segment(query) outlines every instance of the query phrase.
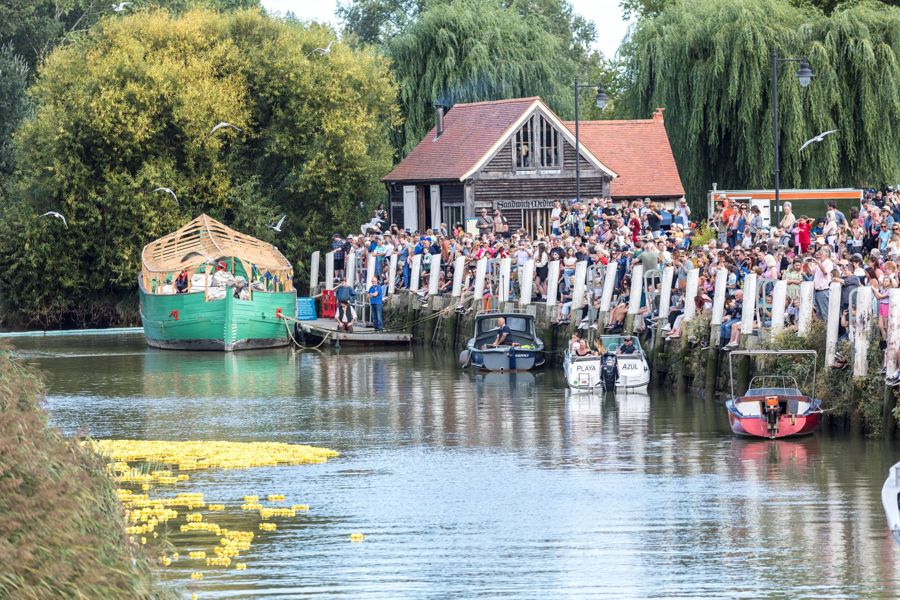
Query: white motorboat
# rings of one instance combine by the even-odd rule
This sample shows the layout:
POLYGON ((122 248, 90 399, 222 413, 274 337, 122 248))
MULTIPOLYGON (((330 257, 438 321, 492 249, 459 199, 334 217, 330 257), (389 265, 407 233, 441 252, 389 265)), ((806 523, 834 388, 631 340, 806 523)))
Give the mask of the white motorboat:
POLYGON ((891 467, 882 489, 882 501, 886 516, 889 528, 895 540, 900 545, 900 461, 891 467))
POLYGON ((566 351, 564 358, 563 367, 569 387, 575 390, 611 390, 613 381, 616 389, 628 390, 646 388, 650 380, 650 369, 645 355, 636 336, 631 336, 633 350, 621 351, 626 335, 603 335, 598 337, 605 351, 603 354, 593 354, 581 357, 566 351))

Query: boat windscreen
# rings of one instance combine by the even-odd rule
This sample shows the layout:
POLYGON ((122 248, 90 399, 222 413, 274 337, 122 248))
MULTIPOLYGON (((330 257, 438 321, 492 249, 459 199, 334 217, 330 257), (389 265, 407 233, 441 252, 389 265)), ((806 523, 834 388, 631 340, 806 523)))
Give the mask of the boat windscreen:
MULTIPOLYGON (((513 332, 531 333, 530 320, 522 317, 508 316, 506 319, 506 324, 513 332)), ((485 318, 478 321, 478 325, 479 333, 483 333, 495 330, 499 328, 498 320, 501 316, 485 318)))
POLYGON ((744 396, 751 397, 778 396, 804 396, 798 388, 788 387, 770 387, 766 388, 761 388, 749 389, 744 396))

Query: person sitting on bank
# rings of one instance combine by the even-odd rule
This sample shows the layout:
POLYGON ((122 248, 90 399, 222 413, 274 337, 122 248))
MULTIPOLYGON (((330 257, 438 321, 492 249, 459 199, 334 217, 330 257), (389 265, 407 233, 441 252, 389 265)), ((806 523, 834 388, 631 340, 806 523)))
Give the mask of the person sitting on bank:
POLYGON ((618 347, 616 353, 620 355, 628 355, 636 353, 636 348, 633 343, 633 339, 632 336, 626 336, 623 340, 623 344, 618 347))
POLYGON ((501 317, 498 320, 498 325, 497 336, 494 342, 486 345, 485 347, 491 347, 495 348, 507 344, 511 335, 511 330, 507 324, 505 318, 501 317))
POLYGON ((347 300, 341 300, 338 306, 335 316, 338 331, 353 332, 353 327, 357 317, 355 310, 349 303, 347 300))

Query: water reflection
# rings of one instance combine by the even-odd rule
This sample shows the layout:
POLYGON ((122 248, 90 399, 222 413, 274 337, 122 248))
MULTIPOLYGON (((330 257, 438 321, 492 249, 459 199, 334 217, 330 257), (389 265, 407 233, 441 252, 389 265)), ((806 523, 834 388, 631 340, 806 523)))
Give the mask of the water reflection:
MULTIPOLYGON (((825 433, 798 441, 758 441, 733 438, 720 402, 666 389, 643 394, 571 394, 560 373, 480 374, 456 370, 453 355, 422 350, 345 352, 176 353, 145 349, 140 338, 15 339, 17 350, 48 372, 51 419, 65 431, 87 430, 95 436, 176 439, 274 440, 325 445, 342 451, 342 458, 312 467, 198 473, 190 484, 213 500, 234 501, 248 493, 286 493, 291 501, 313 504, 309 518, 279 529, 250 552, 247 572, 218 571, 203 580, 203 597, 306 597, 317 596, 442 598, 484 596, 535 597, 897 597, 898 588, 897 552, 883 522, 879 493, 884 474, 900 452, 897 446, 825 433), (346 533, 359 530, 369 535, 363 545, 347 544, 346 533)), ((183 582, 185 572, 169 575, 183 582)))

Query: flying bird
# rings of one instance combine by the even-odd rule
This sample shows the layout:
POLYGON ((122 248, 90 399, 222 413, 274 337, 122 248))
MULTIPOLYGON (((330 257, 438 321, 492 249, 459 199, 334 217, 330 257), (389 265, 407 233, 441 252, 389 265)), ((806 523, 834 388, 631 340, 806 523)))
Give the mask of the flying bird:
POLYGON ((224 128, 230 128, 242 134, 243 130, 242 129, 230 123, 222 121, 217 124, 213 127, 209 133, 209 136, 213 134, 217 131, 224 128))
POLYGON ((278 233, 282 232, 281 231, 281 228, 285 220, 286 216, 287 215, 282 215, 278 221, 275 225, 267 225, 267 227, 278 233))
POLYGON ((334 40, 331 40, 327 46, 323 48, 316 48, 307 54, 307 57, 313 54, 318 54, 322 56, 329 54, 331 50, 334 40))
POLYGON ((53 211, 49 211, 39 216, 44 217, 50 216, 59 219, 63 222, 65 227, 67 228, 67 222, 64 216, 58 212, 53 211))
POLYGON ((129 2, 121 2, 118 4, 113 4, 111 9, 115 12, 122 12, 126 9, 124 8, 132 3, 129 2))
POLYGON ((801 146, 799 151, 801 152, 808 146, 814 143, 820 142, 824 140, 824 138, 834 133, 838 132, 838 130, 830 130, 821 133, 818 135, 808 140, 801 146))
POLYGON ((161 191, 169 194, 172 196, 176 203, 178 203, 178 199, 177 196, 173 190, 167 187, 160 187, 153 190, 152 191, 153 193, 161 191))

